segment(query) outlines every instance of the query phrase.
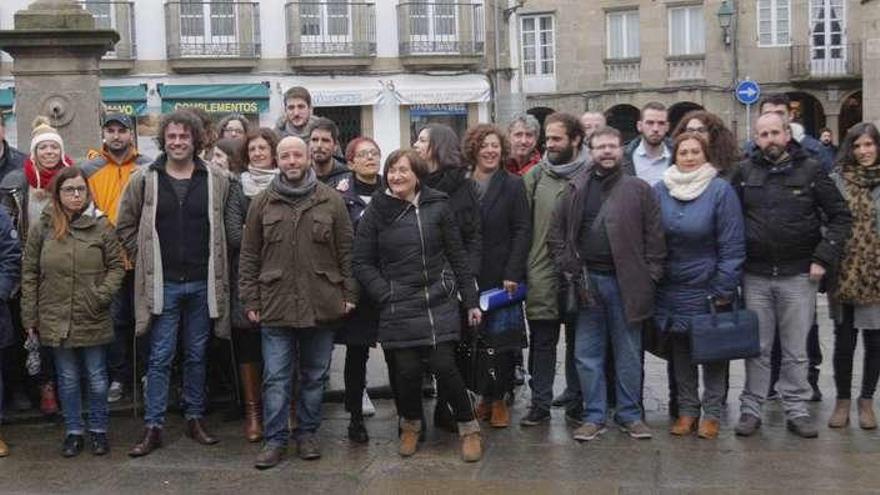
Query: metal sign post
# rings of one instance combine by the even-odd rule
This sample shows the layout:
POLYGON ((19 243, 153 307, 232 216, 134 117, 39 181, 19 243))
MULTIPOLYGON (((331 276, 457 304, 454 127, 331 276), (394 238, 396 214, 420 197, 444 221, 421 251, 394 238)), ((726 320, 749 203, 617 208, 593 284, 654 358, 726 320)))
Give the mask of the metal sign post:
POLYGON ((750 110, 752 105, 757 102, 760 97, 761 92, 760 87, 757 83, 746 78, 746 79, 738 83, 735 89, 735 96, 738 101, 746 106, 746 131, 747 139, 751 139, 751 119, 750 110))

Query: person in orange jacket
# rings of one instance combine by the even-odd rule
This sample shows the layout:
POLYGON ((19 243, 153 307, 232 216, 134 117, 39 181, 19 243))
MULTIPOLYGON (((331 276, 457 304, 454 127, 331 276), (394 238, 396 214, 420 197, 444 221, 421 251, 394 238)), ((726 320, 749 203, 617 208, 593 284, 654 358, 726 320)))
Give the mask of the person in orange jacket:
MULTIPOLYGON (((88 182, 91 195, 97 208, 102 211, 114 226, 117 221, 117 213, 120 200, 131 175, 138 167, 147 165, 152 162, 152 158, 140 154, 136 149, 132 117, 119 113, 108 113, 103 117, 102 128, 103 146, 99 149, 88 151, 87 160, 79 166, 88 182)), ((124 260, 126 274, 121 288, 115 296, 111 308, 115 337, 108 350, 108 366, 111 382, 108 393, 108 402, 116 402, 122 398, 124 390, 123 383, 133 378, 132 358, 128 355, 134 336, 133 286, 134 281, 133 266, 126 256, 124 260)))

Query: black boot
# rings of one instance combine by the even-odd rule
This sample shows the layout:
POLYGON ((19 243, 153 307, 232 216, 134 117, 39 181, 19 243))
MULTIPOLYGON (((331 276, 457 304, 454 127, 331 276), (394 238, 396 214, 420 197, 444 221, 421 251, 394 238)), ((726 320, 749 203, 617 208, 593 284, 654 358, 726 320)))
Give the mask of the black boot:
POLYGON ((80 454, 84 446, 84 437, 80 434, 68 434, 65 438, 62 447, 62 456, 67 458, 74 457, 80 454))
POLYGON ((352 416, 348 428, 348 438, 353 442, 361 444, 365 444, 369 442, 369 437, 362 417, 358 417, 352 416))

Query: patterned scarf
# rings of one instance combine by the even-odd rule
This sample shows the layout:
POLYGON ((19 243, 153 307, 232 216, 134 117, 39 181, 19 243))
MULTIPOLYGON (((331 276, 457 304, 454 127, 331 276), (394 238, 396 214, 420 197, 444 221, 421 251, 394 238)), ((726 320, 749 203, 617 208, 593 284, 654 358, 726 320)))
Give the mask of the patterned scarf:
POLYGON ((875 304, 880 303, 880 235, 878 231, 876 206, 872 198, 872 190, 880 185, 880 163, 866 167, 857 165, 845 167, 840 174, 844 177, 848 204, 852 213, 852 234, 846 245, 840 271, 838 296, 841 301, 858 305, 875 304))

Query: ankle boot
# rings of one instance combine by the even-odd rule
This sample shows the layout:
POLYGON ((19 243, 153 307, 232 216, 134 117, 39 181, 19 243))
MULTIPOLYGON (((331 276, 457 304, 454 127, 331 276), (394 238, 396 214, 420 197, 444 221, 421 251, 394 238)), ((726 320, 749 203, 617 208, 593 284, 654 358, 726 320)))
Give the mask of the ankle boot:
POLYGON ((479 431, 475 432, 471 432, 461 436, 461 453, 462 459, 466 462, 476 462, 480 460, 482 456, 482 444, 481 435, 479 431))
POLYGON ((486 399, 481 399, 477 406, 475 410, 475 416, 477 420, 482 421, 488 420, 490 417, 491 409, 489 404, 486 399))
POLYGON ((871 430, 877 428, 877 423, 873 408, 873 398, 868 399, 860 398, 857 402, 860 429, 871 430))
POLYGON ((849 416, 851 405, 851 399, 837 399, 833 412, 828 422, 828 426, 831 428, 845 428, 849 423, 849 416))
POLYGON ((697 424, 698 418, 690 416, 680 415, 674 424, 670 429, 670 434, 678 436, 686 436, 697 430, 697 424))
POLYGON ((9 450, 7 444, 2 440, 4 439, 0 438, 0 457, 4 457, 8 456, 9 452, 9 450))
POLYGON ((245 437, 248 442, 257 442, 261 440, 263 435, 262 416, 261 373, 257 363, 244 363, 239 366, 242 387, 242 391, 244 403, 244 427, 245 437))
POLYGON ((490 424, 494 428, 507 428, 510 424, 510 416, 508 407, 506 401, 502 399, 503 400, 497 400, 492 402, 490 424))
POLYGON ((417 450, 419 437, 421 430, 421 421, 417 420, 411 420, 401 419, 400 428, 400 432, 399 455, 402 457, 408 457, 414 455, 417 450))

